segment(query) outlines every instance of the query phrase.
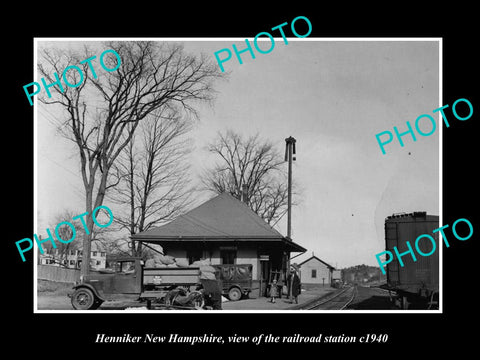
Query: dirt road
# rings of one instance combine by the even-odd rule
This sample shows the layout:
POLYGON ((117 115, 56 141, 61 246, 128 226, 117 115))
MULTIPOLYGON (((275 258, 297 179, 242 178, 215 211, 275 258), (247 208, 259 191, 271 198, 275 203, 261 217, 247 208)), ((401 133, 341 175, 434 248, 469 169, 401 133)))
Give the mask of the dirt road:
MULTIPOLYGON (((39 294, 37 298, 37 302, 38 310, 75 310, 71 304, 70 298, 66 295, 57 295, 51 294, 47 295, 43 294, 39 294)), ((124 309, 128 307, 140 307, 145 305, 138 302, 130 300, 125 301, 109 301, 102 304, 99 310, 119 310, 124 309)))
POLYGON ((70 300, 66 295, 38 295, 37 298, 37 306, 38 310, 73 310, 70 300))

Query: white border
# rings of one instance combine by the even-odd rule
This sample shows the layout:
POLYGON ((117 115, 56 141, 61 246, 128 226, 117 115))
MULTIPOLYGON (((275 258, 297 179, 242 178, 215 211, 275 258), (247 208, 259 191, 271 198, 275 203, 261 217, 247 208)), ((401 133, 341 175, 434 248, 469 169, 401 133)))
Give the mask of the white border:
MULTIPOLYGON (((34 170, 34 197, 33 201, 34 203, 34 233, 38 232, 38 204, 37 200, 38 188, 38 178, 37 174, 38 168, 38 158, 37 151, 38 143, 37 139, 38 133, 38 118, 37 114, 38 106, 37 97, 35 96, 33 100, 34 112, 34 120, 33 124, 34 128, 33 150, 34 170)), ((34 313, 39 311, 37 301, 37 296, 38 288, 37 290, 38 276, 37 270, 38 256, 38 252, 36 248, 32 245, 32 249, 34 253, 33 260, 34 277, 33 281, 34 287, 34 313)), ((33 64, 34 70, 34 79, 37 79, 37 67, 38 59, 37 42, 37 38, 34 38, 34 54, 33 58, 34 60, 33 64)), ((35 240, 32 238, 32 242, 35 240)))
MULTIPOLYGON (((438 116, 439 138, 439 204, 440 208, 439 215, 439 225, 441 228, 444 224, 443 223, 443 151, 443 120, 440 114, 438 116)), ((442 244, 440 240, 440 233, 438 237, 439 257, 439 313, 443 313, 443 247, 439 244, 442 244)), ((439 107, 443 106, 443 41, 440 37, 439 46, 439 107)))
MULTIPOLYGON (((37 263, 38 251, 34 250, 34 269, 33 273, 34 279, 34 292, 33 313, 66 313, 83 314, 87 313, 104 314, 142 314, 147 313, 151 315, 156 314, 169 314, 173 313, 194 314, 226 314, 237 313, 289 314, 362 314, 368 313, 403 314, 443 314, 443 246, 439 246, 439 299, 440 305, 438 310, 201 310, 197 311, 189 310, 170 310, 166 311, 144 310, 86 310, 82 311, 76 310, 37 310, 37 263)), ((37 79, 37 41, 108 41, 112 40, 119 41, 164 41, 168 42, 179 41, 243 41, 248 40, 253 42, 254 37, 196 38, 180 37, 165 38, 143 37, 100 37, 64 38, 33 38, 34 44, 34 78, 37 79)), ((293 38, 287 37, 287 41, 363 41, 367 42, 374 41, 437 41, 439 45, 439 108, 443 103, 442 91, 443 87, 443 37, 404 37, 340 38, 336 37, 328 38, 309 37, 303 38, 293 38)), ((37 199, 36 195, 38 190, 37 183, 37 133, 38 119, 37 115, 38 103, 35 96, 34 100, 34 231, 37 231, 37 199)), ((443 126, 439 126, 439 208, 439 224, 443 227, 443 169, 442 164, 443 156, 442 152, 443 146, 443 126)), ((274 37, 275 41, 284 41, 281 37, 274 37)), ((438 124, 443 124, 440 112, 438 124)), ((259 38, 260 41, 269 41, 269 38, 259 38)))

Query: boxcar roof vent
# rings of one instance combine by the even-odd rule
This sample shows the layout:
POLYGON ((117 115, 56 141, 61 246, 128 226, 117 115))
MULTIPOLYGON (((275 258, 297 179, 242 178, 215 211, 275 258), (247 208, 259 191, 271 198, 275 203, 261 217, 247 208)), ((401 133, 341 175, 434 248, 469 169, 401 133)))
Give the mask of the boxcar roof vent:
POLYGON ((409 213, 401 212, 392 214, 392 215, 387 217, 387 219, 398 218, 402 218, 411 216, 412 217, 424 217, 424 219, 427 215, 426 211, 415 211, 417 212, 409 213))
POLYGON ((426 217, 427 214, 426 211, 420 211, 418 212, 414 212, 413 215, 415 217, 426 217))

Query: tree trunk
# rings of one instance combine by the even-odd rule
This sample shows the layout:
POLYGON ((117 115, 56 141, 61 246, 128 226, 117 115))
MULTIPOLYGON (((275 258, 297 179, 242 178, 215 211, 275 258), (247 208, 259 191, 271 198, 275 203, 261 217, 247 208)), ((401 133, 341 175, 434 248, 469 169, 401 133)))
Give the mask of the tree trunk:
MULTIPOLYGON (((92 202, 93 192, 93 182, 91 182, 92 185, 86 187, 86 211, 88 214, 86 217, 86 223, 88 231, 86 231, 83 238, 83 242, 82 251, 83 251, 81 268, 81 275, 84 276, 88 275, 90 271, 90 264, 91 244, 93 236, 93 225, 94 225, 92 213, 93 213, 93 200, 92 202)), ((98 195, 97 197, 97 203, 98 201, 98 195)))
MULTIPOLYGON (((133 146, 133 141, 131 141, 129 145, 129 190, 131 195, 130 198, 130 234, 133 235, 135 234, 135 212, 134 189, 134 169, 133 146)), ((136 248, 136 244, 134 240, 131 240, 131 250, 132 256, 137 256, 138 252, 136 248)))

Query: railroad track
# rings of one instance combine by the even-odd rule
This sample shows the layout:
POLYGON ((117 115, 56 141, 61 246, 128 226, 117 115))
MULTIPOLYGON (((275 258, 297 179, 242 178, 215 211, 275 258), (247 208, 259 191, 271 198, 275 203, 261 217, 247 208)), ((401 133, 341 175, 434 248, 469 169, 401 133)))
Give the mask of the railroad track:
POLYGON ((354 300, 356 293, 356 286, 351 286, 339 290, 333 293, 321 298, 313 300, 294 308, 297 310, 343 310, 354 300))

